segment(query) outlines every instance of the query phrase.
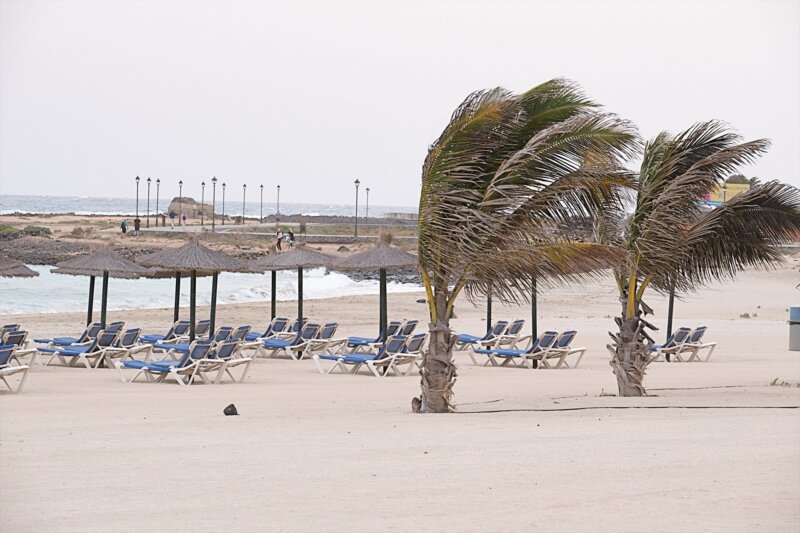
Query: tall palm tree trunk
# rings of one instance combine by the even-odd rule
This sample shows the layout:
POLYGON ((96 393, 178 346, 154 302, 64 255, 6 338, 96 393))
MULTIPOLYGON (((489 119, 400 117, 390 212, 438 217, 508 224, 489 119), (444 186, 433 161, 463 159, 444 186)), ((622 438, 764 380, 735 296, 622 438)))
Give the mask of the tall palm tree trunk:
POLYGON ((626 312, 624 302, 622 316, 614 318, 620 330, 617 335, 612 335, 616 342, 610 364, 617 380, 619 396, 630 397, 647 396, 643 384, 646 368, 650 361, 650 356, 648 347, 644 340, 642 328, 647 324, 640 316, 639 304, 637 301, 635 316, 630 319, 626 319, 626 312))
POLYGON ((436 319, 429 324, 430 336, 428 350, 424 352, 421 371, 421 397, 412 399, 412 407, 415 413, 445 413, 455 411, 452 403, 453 389, 457 375, 456 368, 453 359, 453 349, 456 339, 449 328, 448 295, 447 290, 436 290, 434 294, 434 301, 436 313, 436 319))

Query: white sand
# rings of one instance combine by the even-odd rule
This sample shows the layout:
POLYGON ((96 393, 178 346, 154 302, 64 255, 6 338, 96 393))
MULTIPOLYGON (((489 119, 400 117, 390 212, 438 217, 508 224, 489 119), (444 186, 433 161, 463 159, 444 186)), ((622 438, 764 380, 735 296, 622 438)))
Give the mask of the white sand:
MULTIPOLYGON (((775 408, 800 405, 800 388, 768 386, 774 377, 793 384, 800 383, 800 352, 788 352, 787 306, 799 302, 797 260, 777 271, 744 273, 736 282, 709 288, 676 304, 676 326, 708 324, 708 337, 721 343, 709 364, 652 364, 645 383, 653 397, 632 400, 600 395, 617 391, 604 348, 617 306, 611 286, 551 290, 540 296, 540 330, 578 328, 577 344, 590 348, 579 370, 534 370, 473 367, 464 352, 457 355, 460 376, 456 388, 459 415, 411 415, 410 399, 418 393, 418 377, 378 379, 364 375, 319 375, 310 361, 258 360, 243 385, 179 387, 171 384, 120 384, 114 371, 36 367, 22 395, 0 394, 0 531, 486 531, 509 530, 590 531, 800 531, 800 410, 775 408), (224 417, 221 409, 233 401, 242 416, 224 417), (673 407, 668 409, 612 409, 624 407, 673 407), (739 319, 743 312, 758 313, 757 318, 739 319), (492 409, 512 412, 467 414, 492 409), (543 409, 599 408, 548 412, 543 409)), ((309 317, 341 320, 343 334, 367 334, 376 329, 377 297, 307 301, 309 317)), ((20 321, 36 336, 79 332, 83 314, 4 316, 4 322, 20 321)), ((268 309, 263 305, 223 306, 219 323, 264 325, 268 309)), ((127 323, 158 332, 171 320, 171 310, 126 312, 127 323)), ((425 318, 425 306, 414 301, 422 295, 390 295, 391 317, 425 318)), ((464 302, 457 305, 455 329, 482 332, 484 309, 464 302)), ((530 318, 530 309, 495 306, 495 318, 530 318)), ((651 296, 658 326, 665 324, 665 299, 651 296)), ((292 315, 293 304, 280 303, 279 314, 292 315)))

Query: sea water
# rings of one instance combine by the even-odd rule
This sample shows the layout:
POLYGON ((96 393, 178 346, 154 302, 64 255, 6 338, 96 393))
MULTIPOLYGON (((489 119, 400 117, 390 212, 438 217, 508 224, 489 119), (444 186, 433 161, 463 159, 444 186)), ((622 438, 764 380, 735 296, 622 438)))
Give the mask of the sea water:
MULTIPOLYGON (((87 307, 89 278, 85 276, 75 276, 50 273, 51 266, 28 265, 41 274, 34 278, 0 278, 0 315, 28 313, 51 313, 85 311, 87 307)), ((167 308, 174 306, 174 279, 118 279, 110 278, 108 288, 108 309, 113 310, 167 308)), ((379 293, 378 280, 353 280, 342 273, 328 272, 323 268, 304 270, 304 299, 316 299, 350 295, 370 295, 379 293)), ((271 274, 221 273, 218 282, 218 304, 253 302, 269 302, 271 291, 271 274)), ((290 301, 297 299, 297 271, 278 271, 277 276, 276 292, 278 301, 290 301)), ((211 296, 211 277, 204 277, 197 280, 197 305, 209 305, 211 296)), ((389 282, 386 287, 389 293, 410 292, 421 290, 420 286, 410 283, 389 282)), ((189 278, 181 278, 181 307, 189 306, 189 278)), ((95 284, 95 310, 99 312, 102 280, 97 278, 95 284)))
MULTIPOLYGON (((0 215, 18 213, 47 214, 58 214, 73 213, 77 215, 120 215, 133 216, 136 212, 136 198, 82 197, 31 196, 19 195, 0 195, 0 215)), ((284 215, 300 214, 310 216, 352 216, 354 212, 354 205, 290 203, 281 203, 280 209, 284 215)), ((369 217, 382 217, 387 213, 413 213, 417 211, 417 207, 403 206, 391 206, 369 205, 369 217)), ((245 202, 245 213, 247 217, 258 218, 262 214, 260 202, 245 202)), ((242 215, 242 201, 228 201, 226 205, 225 213, 230 216, 242 215)), ((263 215, 268 216, 276 212, 276 204, 270 202, 263 204, 263 215)), ((158 211, 164 213, 172 198, 161 197, 158 206, 158 211)), ((147 214, 146 198, 139 196, 139 215, 147 214)), ((150 197, 150 214, 156 214, 155 196, 150 197)), ((218 194, 216 205, 216 213, 222 213, 221 201, 218 194)), ((359 206, 359 216, 365 216, 365 206, 362 202, 359 206)), ((205 203, 211 206, 211 199, 207 196, 205 203)))

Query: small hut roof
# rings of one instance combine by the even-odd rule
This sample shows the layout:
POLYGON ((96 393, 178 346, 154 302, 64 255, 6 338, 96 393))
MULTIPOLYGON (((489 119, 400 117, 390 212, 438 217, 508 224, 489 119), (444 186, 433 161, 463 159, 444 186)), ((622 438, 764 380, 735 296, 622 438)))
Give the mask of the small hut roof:
POLYGON ((235 258, 219 252, 214 251, 204 246, 197 239, 193 239, 179 248, 169 249, 144 256, 138 259, 138 263, 163 271, 187 273, 194 271, 201 275, 207 275, 217 272, 225 271, 232 272, 239 272, 247 270, 244 263, 235 258))
POLYGON ((262 257, 250 262, 249 265, 251 271, 281 270, 303 268, 313 268, 332 265, 334 258, 326 254, 301 246, 299 246, 289 251, 280 253, 273 253, 262 257))
POLYGON ((31 269, 19 261, 11 259, 3 258, 0 261, 0 277, 34 277, 39 276, 39 273, 31 269))
POLYGON ((337 262, 332 268, 336 270, 345 271, 368 271, 384 269, 389 270, 413 267, 418 264, 418 257, 394 247, 381 243, 378 246, 352 255, 337 262))
POLYGON ((150 269, 141 266, 120 256, 110 246, 106 246, 91 254, 58 263, 52 272, 62 274, 92 276, 101 276, 107 271, 110 277, 122 278, 134 278, 151 273, 150 269))

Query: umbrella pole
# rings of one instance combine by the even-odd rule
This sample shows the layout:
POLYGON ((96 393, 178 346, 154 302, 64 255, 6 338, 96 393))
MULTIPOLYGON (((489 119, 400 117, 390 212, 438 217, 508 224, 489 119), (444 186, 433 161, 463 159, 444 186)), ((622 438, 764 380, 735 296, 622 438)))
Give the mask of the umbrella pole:
POLYGON ((90 276, 89 285, 89 295, 87 315, 87 323, 86 321, 87 326, 91 324, 93 316, 94 291, 95 287, 95 276, 90 276))
POLYGON ((271 273, 271 321, 276 317, 276 272, 274 269, 271 273))
POLYGON ((173 322, 177 322, 179 319, 180 294, 181 275, 180 272, 176 272, 175 279, 175 294, 174 307, 173 322))
POLYGON ((537 283, 535 275, 532 279, 532 293, 531 300, 532 336, 532 340, 538 338, 537 308, 537 283))
POLYGON ((491 289, 487 296, 486 319, 487 333, 492 327, 492 300, 491 289))
POLYGON ((671 288, 669 295, 668 310, 667 325, 666 332, 667 340, 672 335, 673 319, 674 302, 675 294, 674 284, 671 288))
POLYGON ((107 301, 108 281, 109 275, 107 271, 103 271, 102 287, 101 310, 101 326, 104 330, 106 326, 107 306, 107 301))
POLYGON ((196 308, 196 270, 192 270, 191 274, 190 291, 190 342, 193 342, 195 339, 195 330, 196 308))
POLYGON ((385 340, 387 331, 387 317, 388 313, 387 308, 387 292, 386 269, 380 269, 379 273, 380 275, 380 312, 379 316, 380 326, 380 338, 385 340))
POLYGON ((218 273, 214 273, 212 277, 211 309, 210 314, 210 320, 209 339, 214 335, 215 331, 216 306, 217 298, 218 273))
POLYGON ((301 266, 298 270, 298 318, 299 322, 298 322, 302 330, 303 320, 303 269, 301 266))

